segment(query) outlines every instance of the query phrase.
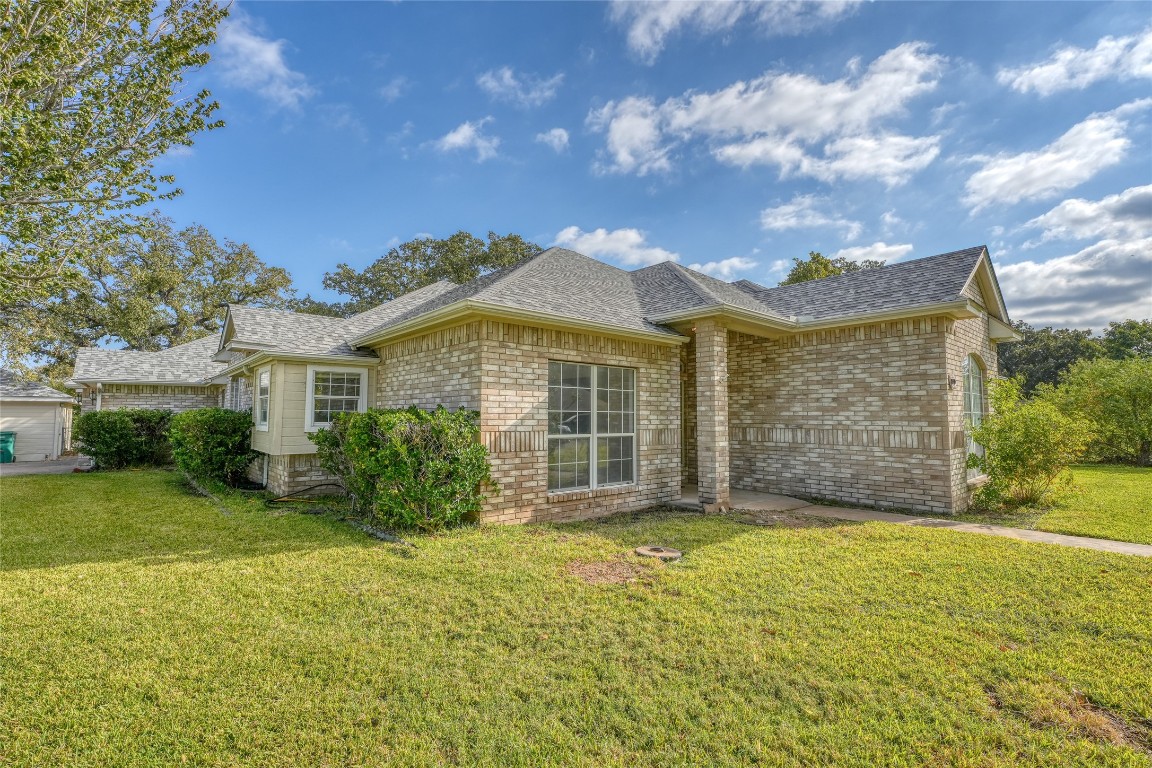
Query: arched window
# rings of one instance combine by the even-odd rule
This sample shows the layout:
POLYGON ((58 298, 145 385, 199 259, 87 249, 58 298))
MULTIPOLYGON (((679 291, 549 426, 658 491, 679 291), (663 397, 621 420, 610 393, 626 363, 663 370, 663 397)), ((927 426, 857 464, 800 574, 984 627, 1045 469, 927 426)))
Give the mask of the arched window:
MULTIPOLYGON (((967 453, 983 456, 984 448, 973 441, 970 431, 971 427, 979 426, 982 422, 986 407, 985 396, 984 369, 978 357, 974 355, 968 355, 962 365, 963 387, 963 416, 965 423, 967 453)), ((980 475, 979 469, 968 469, 969 478, 980 475)))

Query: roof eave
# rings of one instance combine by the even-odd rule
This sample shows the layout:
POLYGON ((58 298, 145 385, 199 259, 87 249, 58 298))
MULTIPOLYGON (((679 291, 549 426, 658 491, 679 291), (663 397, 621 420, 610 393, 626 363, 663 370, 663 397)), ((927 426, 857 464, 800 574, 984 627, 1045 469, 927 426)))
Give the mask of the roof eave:
POLYGON ((668 344, 680 344, 689 341, 688 337, 672 332, 649 331, 628 328, 531 310, 523 310, 471 299, 465 299, 391 327, 365 334, 348 341, 349 345, 357 347, 371 347, 394 338, 411 334, 423 328, 473 316, 482 316, 513 320, 532 325, 547 325, 607 335, 627 337, 668 344))
POLYGON ((337 355, 278 352, 274 350, 261 350, 227 367, 217 374, 215 378, 228 378, 270 361, 282 360, 291 362, 324 363, 370 367, 380 364, 379 356, 374 355, 337 355))
POLYGON ((779 332, 796 333, 814 330, 931 315, 946 315, 960 319, 980 316, 980 308, 965 298, 946 302, 937 302, 908 306, 890 310, 839 316, 813 320, 801 317, 785 318, 770 317, 738 307, 727 305, 715 305, 659 315, 648 318, 653 322, 676 323, 716 316, 735 319, 745 323, 756 323, 768 330, 779 332))

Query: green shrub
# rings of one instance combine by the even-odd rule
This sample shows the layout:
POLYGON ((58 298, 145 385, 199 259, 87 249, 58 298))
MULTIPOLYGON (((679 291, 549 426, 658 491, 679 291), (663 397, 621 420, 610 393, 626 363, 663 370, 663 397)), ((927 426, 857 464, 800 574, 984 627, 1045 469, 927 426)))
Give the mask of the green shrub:
POLYGON ((476 412, 463 410, 452 412, 441 406, 430 413, 414 407, 398 410, 377 410, 339 415, 331 428, 314 433, 310 438, 318 447, 319 460, 326 469, 341 478, 357 510, 373 522, 390 528, 430 530, 456 525, 479 512, 484 501, 482 484, 495 491, 486 451, 480 442, 476 412))
POLYGON ((1086 419, 1093 424, 1095 434, 1088 452, 1092 459, 1103 461, 1131 462, 1141 466, 1152 466, 1152 359, 1133 357, 1121 360, 1103 359, 1079 361, 1063 374, 1058 387, 1041 387, 1040 398, 1051 402, 1065 414, 1086 419))
POLYGON ((1054 404, 1042 399, 1025 400, 1022 394, 1022 379, 1015 378, 991 382, 990 390, 990 412, 979 426, 971 428, 972 439, 984 448, 984 455, 970 454, 968 464, 981 470, 989 479, 976 493, 976 505, 988 508, 1012 507, 1050 503, 1070 487, 1070 478, 1066 471, 1068 466, 1082 457, 1092 435, 1091 426, 1086 420, 1063 414, 1054 404))
POLYGON ((76 418, 73 427, 73 437, 79 451, 93 458, 96 468, 117 469, 134 466, 162 466, 170 460, 170 447, 166 433, 172 414, 169 410, 124 409, 120 410, 83 413, 76 418))
POLYGON ((258 454, 250 445, 252 418, 251 411, 236 411, 215 407, 186 411, 173 417, 169 430, 173 456, 177 466, 194 477, 215 480, 234 485, 243 479, 249 466, 258 454))

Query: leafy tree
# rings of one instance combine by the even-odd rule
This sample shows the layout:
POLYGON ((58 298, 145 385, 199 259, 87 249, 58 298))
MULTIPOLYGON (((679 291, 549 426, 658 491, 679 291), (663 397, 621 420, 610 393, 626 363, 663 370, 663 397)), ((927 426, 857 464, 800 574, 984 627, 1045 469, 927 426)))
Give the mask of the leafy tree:
POLYGON ((179 189, 160 190, 175 179, 152 172, 155 160, 173 147, 192 144, 193 134, 223 125, 211 117, 217 106, 205 89, 192 96, 179 92, 186 73, 207 63, 208 49, 227 10, 212 0, 171 0, 154 17, 153 0, 118 0, 114 2, 81 2, 74 0, 7 2, 0 11, 0 294, 22 298, 48 294, 73 260, 96 244, 107 242, 135 226, 137 219, 128 209, 179 194, 179 189))
POLYGON ((76 349, 104 340, 123 343, 128 349, 153 351, 181 344, 220 330, 227 304, 232 303, 278 308, 287 306, 291 298, 291 278, 284 269, 265 265, 248 245, 225 240, 222 244, 202 226, 194 225, 176 232, 172 221, 156 213, 143 219, 136 231, 81 257, 76 263, 80 275, 64 293, 53 297, 0 302, 0 351, 14 368, 28 354, 46 363, 49 375, 67 375, 74 361, 76 349))
POLYGON ((882 267, 886 263, 881 260, 864 260, 859 263, 843 257, 829 259, 818 252, 810 251, 808 259, 793 258, 794 265, 780 285, 789 285, 828 277, 843 274, 882 267))
POLYGON ((323 286, 350 298, 346 302, 333 304, 306 297, 295 304, 297 311, 345 317, 367 310, 399 296, 442 280, 462 284, 494 270, 511 265, 540 252, 541 247, 515 234, 501 236, 489 231, 487 243, 467 232, 460 231, 445 239, 422 238, 410 241, 393 248, 359 273, 347 264, 338 264, 336 271, 325 274, 323 286))
POLYGON ((1007 377, 1021 377, 1023 381, 1022 389, 1025 396, 1030 396, 1040 384, 1054 385, 1058 382, 1060 374, 1078 361, 1084 359, 1093 359, 1101 355, 1102 349, 1100 342, 1092 337, 1092 330, 1056 329, 1049 327, 1037 329, 1022 321, 1016 321, 1012 326, 1025 337, 1022 341, 998 345, 998 361, 1001 374, 1007 377))
POLYGON ((1053 403, 1064 413, 1089 419, 1095 426, 1095 437, 1092 447, 1093 457, 1108 461, 1131 461, 1141 466, 1152 466, 1152 358, 1132 357, 1120 360, 1106 359, 1082 360, 1072 365, 1062 377, 1059 387, 1041 387, 1040 399, 1053 403))
POLYGON ((1107 357, 1114 359, 1121 359, 1132 357, 1152 358, 1152 320, 1138 320, 1130 319, 1122 322, 1111 322, 1107 330, 1103 334, 1102 342, 1104 353, 1107 357))
POLYGON ((1065 414, 1052 403, 1042 398, 1025 399, 1022 390, 1022 379, 1014 378, 990 382, 990 412, 979 426, 970 427, 972 439, 984 448, 983 455, 969 454, 969 466, 979 468, 989 479, 977 492, 975 500, 978 505, 989 508, 1037 505, 1053 501, 1058 494, 1070 487, 1070 478, 1066 472, 1069 465, 1082 457, 1092 435, 1091 424, 1081 416, 1065 414))

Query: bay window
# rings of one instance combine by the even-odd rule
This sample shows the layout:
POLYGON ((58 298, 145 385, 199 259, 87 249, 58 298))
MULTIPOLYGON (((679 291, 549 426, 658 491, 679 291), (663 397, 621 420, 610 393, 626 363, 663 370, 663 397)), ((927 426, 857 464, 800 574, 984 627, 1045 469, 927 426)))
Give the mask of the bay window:
POLYGON ((635 369, 551 361, 549 365, 548 442, 548 490, 552 492, 582 490, 634 483, 636 476, 635 440, 635 369))
POLYGON ((270 408, 270 368, 266 368, 257 372, 256 379, 256 396, 254 404, 254 412, 256 429, 260 431, 267 431, 268 427, 270 408))

